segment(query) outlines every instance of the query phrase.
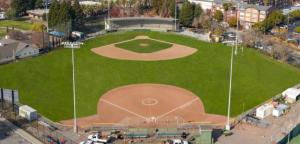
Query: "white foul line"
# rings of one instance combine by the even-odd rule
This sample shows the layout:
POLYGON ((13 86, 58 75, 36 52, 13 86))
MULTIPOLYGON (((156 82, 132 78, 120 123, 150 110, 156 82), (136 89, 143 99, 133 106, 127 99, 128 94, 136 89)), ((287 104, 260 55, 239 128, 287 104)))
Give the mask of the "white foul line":
POLYGON ((182 105, 175 108, 168 112, 161 115, 156 118, 159 119, 177 110, 181 108, 183 108, 197 100, 199 99, 197 98, 194 99, 182 105))
POLYGON ((101 101, 102 101, 115 107, 127 112, 132 114, 143 119, 147 120, 147 118, 143 116, 133 112, 129 110, 118 105, 112 103, 106 100, 102 99, 101 101))

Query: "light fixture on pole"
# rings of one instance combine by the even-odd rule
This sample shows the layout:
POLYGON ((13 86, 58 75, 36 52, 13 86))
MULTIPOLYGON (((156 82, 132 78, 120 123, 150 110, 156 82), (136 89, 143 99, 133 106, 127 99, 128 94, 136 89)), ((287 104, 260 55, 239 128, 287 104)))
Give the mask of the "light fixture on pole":
POLYGON ((229 87, 228 102, 228 108, 227 119, 227 123, 225 129, 229 131, 231 130, 230 119, 231 104, 232 88, 232 81, 233 67, 234 51, 234 47, 232 46, 231 50, 231 54, 230 69, 230 74, 229 87))
POLYGON ((76 91, 75 74, 75 62, 74 49, 76 49, 80 48, 80 46, 84 43, 74 42, 75 43, 71 42, 65 42, 61 43, 63 44, 65 48, 71 48, 72 50, 72 81, 73 97, 73 111, 74 109, 73 113, 74 115, 73 124, 73 129, 74 133, 77 133, 77 119, 76 102, 76 91))

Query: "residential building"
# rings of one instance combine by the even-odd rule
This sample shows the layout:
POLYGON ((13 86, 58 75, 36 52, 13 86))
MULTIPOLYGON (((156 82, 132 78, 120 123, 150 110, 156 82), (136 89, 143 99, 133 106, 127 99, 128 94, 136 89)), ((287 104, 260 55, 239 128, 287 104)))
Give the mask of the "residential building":
POLYGON ((291 0, 268 0, 270 1, 259 0, 258 3, 262 5, 271 6, 277 8, 285 8, 292 5, 293 1, 291 0), (270 3, 265 3, 265 2, 269 2, 270 3))
POLYGON ((250 29, 254 24, 262 21, 267 17, 271 10, 271 6, 265 6, 249 4, 244 4, 239 7, 238 16, 240 23, 243 27, 245 29, 250 29))
POLYGON ((44 20, 45 19, 45 15, 49 13, 49 9, 45 10, 46 9, 36 9, 34 10, 28 10, 27 12, 28 16, 32 19, 40 20, 44 20))
POLYGON ((10 39, 6 37, 6 38, 0 40, 0 63, 5 63, 13 60, 16 59, 24 58, 34 56, 39 54, 39 50, 40 50, 37 46, 24 42, 16 40, 10 39))

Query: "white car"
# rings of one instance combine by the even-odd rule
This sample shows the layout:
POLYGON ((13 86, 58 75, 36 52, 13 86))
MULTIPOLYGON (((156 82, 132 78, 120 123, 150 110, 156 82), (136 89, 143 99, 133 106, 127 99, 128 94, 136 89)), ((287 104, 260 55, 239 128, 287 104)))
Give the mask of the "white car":
POLYGON ((183 140, 178 139, 175 139, 168 141, 172 144, 188 144, 188 142, 183 140))
POLYGON ((98 144, 99 142, 99 144, 103 143, 107 143, 107 140, 105 139, 101 139, 100 135, 97 133, 98 134, 90 135, 89 134, 88 139, 98 144))
POLYGON ((93 141, 89 140, 85 141, 80 142, 80 144, 94 144, 93 141))

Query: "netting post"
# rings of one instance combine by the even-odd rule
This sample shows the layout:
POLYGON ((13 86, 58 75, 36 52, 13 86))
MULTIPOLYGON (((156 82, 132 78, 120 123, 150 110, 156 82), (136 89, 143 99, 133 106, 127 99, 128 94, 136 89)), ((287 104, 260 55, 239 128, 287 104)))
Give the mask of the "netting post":
POLYGON ((15 103, 14 90, 10 91, 12 92, 12 104, 13 112, 15 112, 15 106, 14 108, 15 103))
POLYGON ((1 97, 2 109, 4 109, 4 95, 3 88, 1 88, 1 97))

